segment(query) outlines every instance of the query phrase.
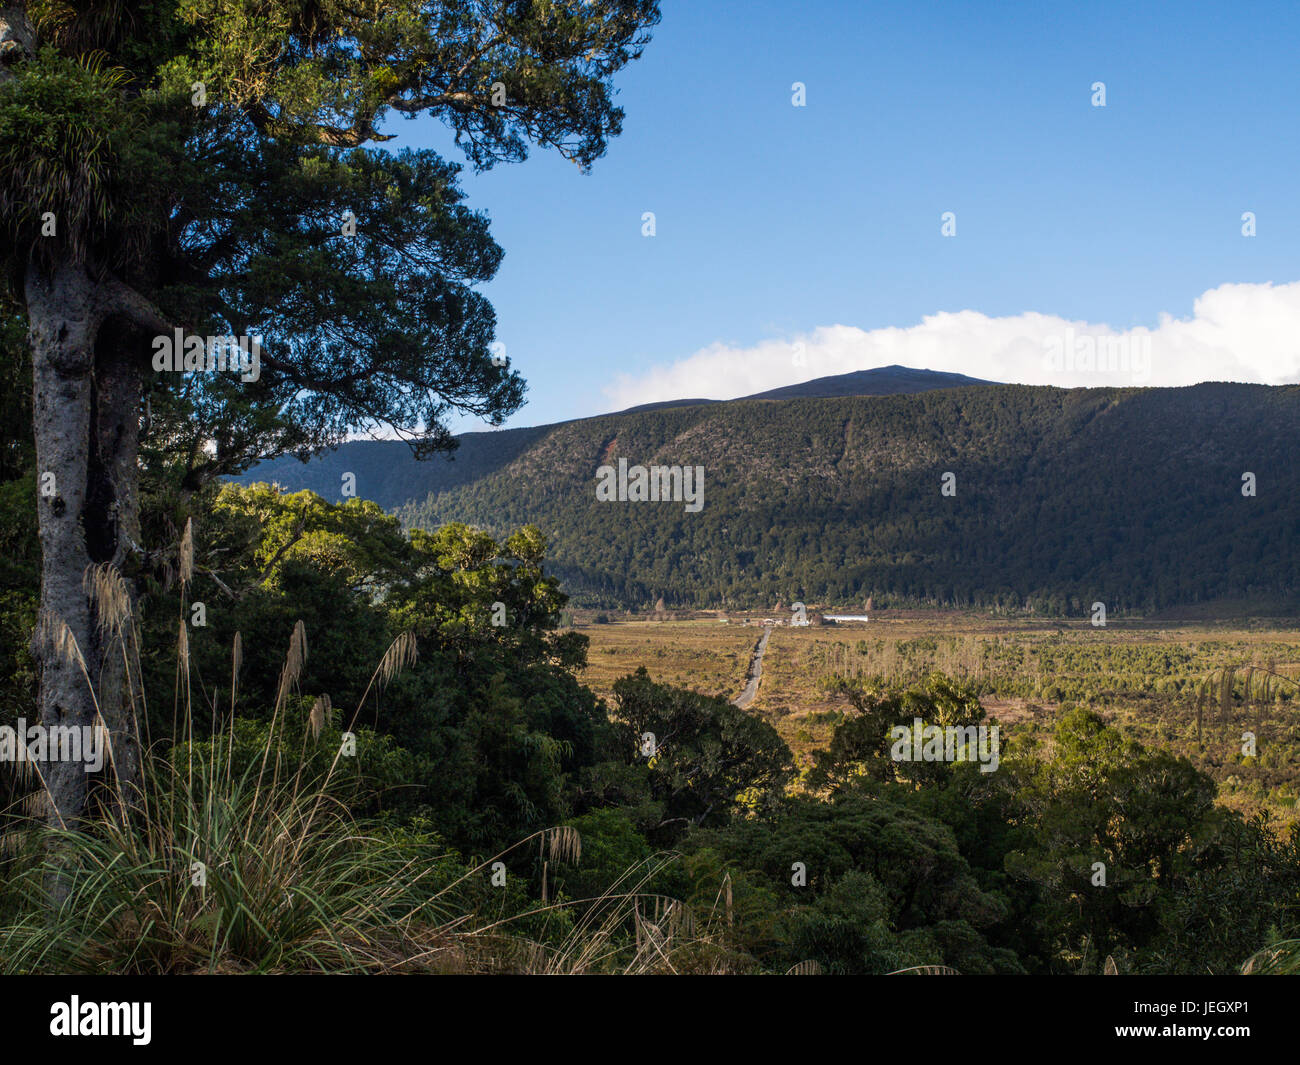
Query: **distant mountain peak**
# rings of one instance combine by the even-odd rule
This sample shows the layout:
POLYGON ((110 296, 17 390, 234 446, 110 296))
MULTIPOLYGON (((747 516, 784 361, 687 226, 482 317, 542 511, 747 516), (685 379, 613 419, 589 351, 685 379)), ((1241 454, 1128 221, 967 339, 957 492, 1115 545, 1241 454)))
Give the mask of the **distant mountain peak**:
POLYGON ((761 399, 819 398, 906 394, 950 388, 992 385, 999 383, 959 374, 891 364, 886 366, 826 376, 728 400, 689 398, 657 401, 639 405, 615 412, 619 414, 637 413, 670 408, 761 399))
POLYGON ((765 391, 742 398, 753 399, 822 398, 869 395, 893 395, 960 387, 993 385, 997 382, 973 378, 962 374, 907 367, 896 364, 817 378, 808 381, 765 391))

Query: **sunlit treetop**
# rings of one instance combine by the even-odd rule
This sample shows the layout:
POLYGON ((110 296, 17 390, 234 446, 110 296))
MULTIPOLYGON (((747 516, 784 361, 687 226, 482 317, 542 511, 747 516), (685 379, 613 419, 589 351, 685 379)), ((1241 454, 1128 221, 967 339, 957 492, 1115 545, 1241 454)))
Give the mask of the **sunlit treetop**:
POLYGON ((430 150, 393 154, 382 147, 385 121, 429 113, 449 125, 472 167, 522 160, 532 145, 553 149, 585 170, 621 129, 623 113, 613 102, 612 75, 641 53, 659 13, 655 0, 592 3, 375 0, 306 3, 221 0, 33 2, 4 16, 0 29, 0 244, 10 291, 19 298, 27 271, 70 261, 148 301, 165 321, 205 335, 262 335, 263 371, 258 382, 150 376, 161 433, 167 410, 182 410, 164 450, 190 456, 187 479, 201 482, 265 454, 338 442, 356 430, 386 426, 425 449, 450 445, 445 419, 454 410, 497 424, 522 404, 525 384, 512 368, 491 362, 495 315, 474 286, 493 277, 502 257, 483 215, 462 204, 457 167, 430 150), (206 458, 184 440, 216 441, 217 455, 206 458))

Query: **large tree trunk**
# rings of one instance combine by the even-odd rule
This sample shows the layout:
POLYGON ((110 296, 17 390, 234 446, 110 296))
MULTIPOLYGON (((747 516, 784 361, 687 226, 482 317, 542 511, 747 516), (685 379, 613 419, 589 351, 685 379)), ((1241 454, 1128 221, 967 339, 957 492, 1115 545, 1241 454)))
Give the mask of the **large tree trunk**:
MULTIPOLYGON (((47 273, 31 268, 25 287, 33 358, 35 439, 37 456, 39 533, 42 550, 41 619, 31 646, 40 669, 40 716, 43 725, 83 728, 106 724, 112 736, 113 767, 127 795, 137 786, 138 761, 134 724, 123 682, 124 638, 130 641, 132 620, 106 616, 86 585, 91 568, 106 563, 119 569, 139 540, 138 492, 136 486, 141 372, 130 345, 115 289, 91 278, 81 266, 65 261, 47 273), (65 624, 80 657, 59 636, 65 624)), ((90 775, 84 763, 48 759, 39 766, 49 801, 49 823, 72 827, 85 812, 90 775)), ((128 605, 133 601, 129 581, 125 583, 128 605)))
POLYGON ((0 84, 13 76, 8 67, 22 59, 35 55, 36 39, 23 5, 0 6, 0 84))

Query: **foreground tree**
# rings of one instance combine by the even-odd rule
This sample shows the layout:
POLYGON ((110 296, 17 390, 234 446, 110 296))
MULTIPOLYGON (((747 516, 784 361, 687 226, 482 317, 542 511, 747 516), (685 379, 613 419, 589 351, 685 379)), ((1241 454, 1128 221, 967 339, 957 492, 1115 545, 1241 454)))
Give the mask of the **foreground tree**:
MULTIPOLYGON (((121 696, 131 624, 123 608, 146 577, 164 580, 185 564, 174 542, 152 550, 141 534, 139 469, 167 477, 181 494, 267 454, 328 446, 353 431, 387 423, 423 450, 450 447, 446 417, 455 410, 499 422, 522 403, 523 382, 488 354, 495 324, 490 306, 471 286, 493 276, 501 257, 483 218, 460 204, 456 167, 429 151, 391 153, 370 148, 387 116, 431 114, 446 122, 475 168, 525 158, 530 143, 554 149, 586 169, 620 130, 622 111, 612 104, 610 78, 640 52, 658 15, 656 0, 516 0, 264 0, 174 0, 141 8, 112 0, 33 0, 0 10, 0 220, 6 292, 25 309, 31 344, 41 547, 41 622, 33 639, 43 724, 79 727, 96 723, 96 699, 110 726, 119 780, 135 781, 134 727, 121 696), (209 339, 199 351, 206 373, 158 372, 159 341, 176 331, 209 339), (242 373, 208 368, 229 346, 222 338, 245 338, 242 373), (251 338, 260 338, 260 360, 250 366, 251 338)), ((86 804, 86 776, 80 765, 52 761, 41 767, 56 822, 76 819, 86 804)))
POLYGON ((778 802, 791 775, 791 752, 774 727, 736 707, 725 699, 654 683, 644 666, 614 683, 623 752, 636 752, 648 761, 650 793, 662 811, 657 825, 651 826, 650 835, 657 843, 674 844, 692 827, 725 824, 738 810, 763 811, 778 802))

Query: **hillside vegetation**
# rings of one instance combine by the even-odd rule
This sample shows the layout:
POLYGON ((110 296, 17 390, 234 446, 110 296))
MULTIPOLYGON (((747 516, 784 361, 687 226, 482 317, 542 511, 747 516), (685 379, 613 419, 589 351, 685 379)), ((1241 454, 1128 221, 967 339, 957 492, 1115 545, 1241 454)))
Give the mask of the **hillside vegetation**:
MULTIPOLYGON (((467 475, 396 509, 405 524, 428 529, 456 519, 499 534, 523 524, 536 524, 549 537, 553 570, 578 604, 639 608, 663 598, 668 606, 769 608, 777 602, 935 604, 1077 614, 1102 601, 1112 615, 1233 599, 1289 610, 1300 588, 1299 388, 1209 384, 1181 389, 1062 389, 1016 386, 984 386, 899 396, 746 401, 614 415, 490 436, 496 454, 486 457, 482 437, 465 448, 467 475), (703 466, 704 509, 688 514, 679 502, 599 502, 595 496, 596 470, 623 457, 631 464, 703 466), (941 494, 945 472, 954 474, 955 495, 941 494), (1243 494, 1245 473, 1254 473, 1256 495, 1243 494)), ((406 466, 411 489, 441 462, 406 466)), ((334 458, 337 464, 367 454, 353 444, 334 458)), ((357 469, 359 493, 369 493, 364 469, 357 469)))

